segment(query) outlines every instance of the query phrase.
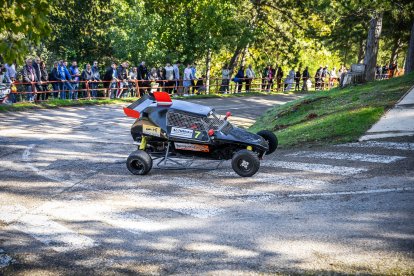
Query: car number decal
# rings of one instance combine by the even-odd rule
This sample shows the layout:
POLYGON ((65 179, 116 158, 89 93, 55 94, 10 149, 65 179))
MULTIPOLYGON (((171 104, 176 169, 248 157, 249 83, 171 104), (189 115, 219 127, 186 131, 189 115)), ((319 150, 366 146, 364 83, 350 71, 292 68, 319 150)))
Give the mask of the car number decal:
POLYGON ((145 134, 153 136, 160 137, 161 135, 161 128, 153 126, 148 125, 144 125, 142 126, 143 130, 143 134, 145 134))
POLYGON ((185 143, 181 143, 175 142, 174 144, 176 149, 179 150, 197 151, 202 152, 209 152, 209 148, 208 145, 192 144, 185 143))
POLYGON ((192 138, 193 136, 194 131, 189 129, 180 128, 174 127, 172 127, 171 130, 170 135, 173 136, 187 138, 192 138))

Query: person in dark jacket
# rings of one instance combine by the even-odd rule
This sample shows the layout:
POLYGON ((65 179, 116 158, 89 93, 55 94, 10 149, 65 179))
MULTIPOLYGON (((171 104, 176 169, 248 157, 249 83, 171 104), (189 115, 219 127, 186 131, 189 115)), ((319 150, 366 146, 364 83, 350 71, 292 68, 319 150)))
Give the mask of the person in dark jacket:
MULTIPOLYGON (((82 71, 81 76, 82 81, 85 81, 85 90, 86 88, 88 92, 89 91, 90 83, 93 79, 93 73, 91 69, 91 65, 88 63, 87 65, 86 63, 85 69, 82 71)), ((86 96, 90 97, 91 95, 89 94, 86 96)))
POLYGON ((242 87, 245 77, 244 70, 244 66, 241 66, 237 73, 235 77, 235 81, 237 85, 237 93, 241 93, 242 87))
POLYGON ((32 65, 32 60, 28 59, 26 61, 26 65, 23 67, 22 72, 23 82, 25 83, 26 87, 27 97, 27 101, 32 102, 35 100, 35 94, 36 90, 35 85, 38 81, 35 71, 35 70, 32 65))
POLYGON ((44 93, 41 94, 41 98, 44 102, 44 100, 48 100, 49 97, 48 88, 49 75, 47 71, 45 62, 42 60, 39 65, 40 65, 41 76, 42 90, 44 93))
POLYGON ((101 80, 101 78, 97 61, 94 61, 93 64, 92 68, 91 68, 93 76, 92 81, 90 84, 91 91, 92 95, 92 97, 96 98, 97 96, 98 90, 97 92, 98 84, 101 80))
POLYGON ((279 66, 277 70, 276 76, 277 84, 277 91, 280 91, 282 88, 282 80, 284 73, 282 67, 279 66))
POLYGON ((53 92, 54 90, 53 95, 54 99, 57 99, 59 94, 59 90, 60 85, 59 83, 61 80, 58 69, 58 63, 59 62, 55 61, 50 75, 49 81, 51 81, 52 82, 53 92))
POLYGON ((321 79, 323 68, 321 65, 317 71, 316 70, 315 77, 315 90, 320 90, 321 88, 321 79))
POLYGON ((294 91, 300 91, 300 87, 301 73, 301 68, 300 68, 296 71, 294 81, 295 79, 295 87, 294 91))
POLYGON ((308 67, 306 67, 302 74, 302 78, 303 82, 302 91, 308 91, 308 87, 307 83, 310 77, 309 70, 308 72, 308 67))
POLYGON ((142 61, 140 65, 138 67, 138 73, 137 78, 139 82, 138 83, 138 84, 140 88, 139 90, 141 95, 142 95, 147 92, 148 89, 146 88, 149 86, 148 77, 148 70, 146 66, 144 61, 142 61), (141 88, 142 87, 144 88, 141 88))
POLYGON ((116 91, 118 80, 117 64, 114 61, 111 66, 106 72, 104 76, 104 80, 105 82, 104 84, 107 89, 108 87, 108 94, 111 99, 114 99, 116 96, 116 91))

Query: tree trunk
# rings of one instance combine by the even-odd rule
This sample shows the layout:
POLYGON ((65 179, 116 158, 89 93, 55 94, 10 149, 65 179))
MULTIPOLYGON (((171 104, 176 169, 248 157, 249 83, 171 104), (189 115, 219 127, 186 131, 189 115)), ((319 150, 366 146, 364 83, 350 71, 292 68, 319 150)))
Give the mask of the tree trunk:
POLYGON ((239 44, 235 51, 229 63, 229 67, 230 75, 232 75, 234 71, 234 67, 235 69, 237 66, 238 60, 240 55, 242 51, 242 46, 241 48, 239 44))
POLYGON ((398 56, 398 51, 400 50, 401 44, 401 39, 400 37, 396 37, 394 40, 393 46, 391 54, 389 63, 391 64, 396 63, 398 56))
POLYGON ((210 77, 211 65, 211 61, 212 55, 211 48, 208 48, 207 52, 206 63, 206 93, 209 94, 210 90, 210 77))
POLYGON ((406 61, 405 72, 408 73, 414 71, 414 21, 412 26, 410 38, 407 55, 406 61))
POLYGON ((367 38, 366 48, 364 60, 365 68, 365 81, 371 81, 375 79, 375 67, 376 67, 380 36, 381 36, 383 14, 379 13, 374 16, 371 20, 367 38))
POLYGON ((364 59, 364 40, 362 37, 359 42, 359 46, 358 59, 357 63, 363 63, 364 59))
POLYGON ((247 44, 242 53, 241 66, 245 66, 247 54, 248 54, 249 44, 247 44))

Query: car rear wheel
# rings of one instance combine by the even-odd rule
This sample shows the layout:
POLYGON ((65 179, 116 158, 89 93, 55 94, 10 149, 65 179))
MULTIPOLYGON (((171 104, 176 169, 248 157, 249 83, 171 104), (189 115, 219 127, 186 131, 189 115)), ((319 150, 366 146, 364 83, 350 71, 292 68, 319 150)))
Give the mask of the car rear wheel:
POLYGON ((142 150, 136 150, 130 154, 126 162, 127 167, 130 172, 135 175, 145 175, 151 170, 152 166, 152 159, 150 155, 146 152, 142 150))
POLYGON ((267 141, 269 146, 269 150, 265 153, 267 155, 272 153, 277 149, 278 145, 278 140, 276 136, 273 132, 266 130, 262 130, 257 133, 257 135, 261 136, 263 138, 267 141))
POLYGON ((231 162, 233 170, 239 175, 243 177, 248 177, 252 176, 259 170, 260 166, 260 161, 256 153, 253 152, 248 150, 240 150, 233 155, 232 162, 231 162))

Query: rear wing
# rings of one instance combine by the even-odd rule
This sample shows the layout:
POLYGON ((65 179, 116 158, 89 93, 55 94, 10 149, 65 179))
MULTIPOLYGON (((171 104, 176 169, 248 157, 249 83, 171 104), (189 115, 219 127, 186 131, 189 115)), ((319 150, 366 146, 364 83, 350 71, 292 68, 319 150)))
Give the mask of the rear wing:
POLYGON ((172 105, 172 101, 169 94, 165 92, 155 92, 151 94, 153 95, 146 95, 141 98, 127 107, 124 107, 123 109, 126 116, 139 119, 141 115, 142 112, 148 107, 154 104, 158 106, 168 106, 172 105))

